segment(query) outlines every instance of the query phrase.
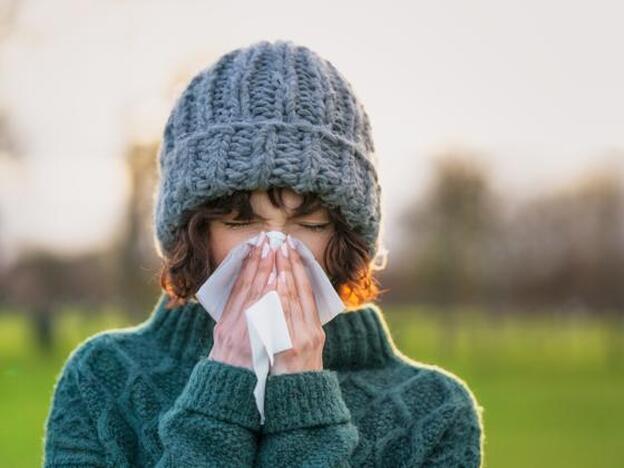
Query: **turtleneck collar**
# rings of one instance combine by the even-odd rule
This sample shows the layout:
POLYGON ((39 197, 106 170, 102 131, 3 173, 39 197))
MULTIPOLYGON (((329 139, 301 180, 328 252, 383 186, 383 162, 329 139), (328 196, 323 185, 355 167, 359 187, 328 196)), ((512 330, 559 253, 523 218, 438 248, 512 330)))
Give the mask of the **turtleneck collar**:
MULTIPOLYGON (((323 353, 324 369, 343 370, 382 367, 396 357, 394 344, 382 311, 376 304, 370 302, 357 309, 340 313, 330 321, 323 325, 326 337, 323 353)), ((216 322, 195 299, 177 308, 165 309, 169 296, 163 291, 150 317, 145 323, 141 333, 152 335, 173 355, 180 358, 196 358, 208 354, 212 346, 212 332, 216 322)))

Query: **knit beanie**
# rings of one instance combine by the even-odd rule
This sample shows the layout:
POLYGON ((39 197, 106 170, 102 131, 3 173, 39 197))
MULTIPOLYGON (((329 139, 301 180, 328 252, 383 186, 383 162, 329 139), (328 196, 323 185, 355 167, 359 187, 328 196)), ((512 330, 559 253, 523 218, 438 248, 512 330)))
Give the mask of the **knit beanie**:
POLYGON ((349 83, 330 61, 322 58, 309 48, 284 40, 272 42, 265 40, 230 51, 193 77, 177 99, 167 120, 158 151, 158 184, 154 202, 155 240, 157 252, 162 257, 163 251, 170 251, 186 210, 191 210, 206 201, 228 195, 239 190, 266 190, 271 186, 287 186, 299 193, 314 191, 327 208, 339 210, 349 227, 365 239, 371 259, 377 254, 380 225, 380 187, 376 168, 377 163, 368 115, 349 83))

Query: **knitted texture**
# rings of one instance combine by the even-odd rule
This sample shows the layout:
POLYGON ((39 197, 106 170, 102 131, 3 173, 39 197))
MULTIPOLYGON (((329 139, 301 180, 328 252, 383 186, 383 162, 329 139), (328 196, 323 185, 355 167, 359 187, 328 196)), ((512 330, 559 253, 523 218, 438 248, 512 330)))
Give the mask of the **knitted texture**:
POLYGON ((324 59, 308 48, 289 41, 260 42, 231 51, 193 77, 176 101, 167 121, 158 153, 159 182, 154 206, 155 242, 158 255, 171 250, 177 228, 184 222, 184 212, 210 200, 229 195, 238 190, 266 190, 271 186, 287 186, 300 193, 315 192, 329 209, 338 209, 349 226, 365 239, 371 257, 377 255, 381 216, 380 209, 381 188, 378 182, 376 159, 369 118, 351 85, 329 60, 324 59))
POLYGON ((445 370, 408 359, 394 345, 381 310, 373 302, 355 311, 340 314, 323 326, 326 336, 323 352, 324 370, 268 376, 265 398, 266 421, 261 425, 253 393, 256 380, 253 370, 206 359, 212 347, 213 320, 197 301, 169 311, 163 308, 169 297, 163 292, 149 320, 135 328, 105 332, 89 339, 72 353, 58 378, 46 427, 44 466, 65 466, 200 466, 265 467, 295 466, 482 467, 483 434, 482 409, 463 380, 445 370))

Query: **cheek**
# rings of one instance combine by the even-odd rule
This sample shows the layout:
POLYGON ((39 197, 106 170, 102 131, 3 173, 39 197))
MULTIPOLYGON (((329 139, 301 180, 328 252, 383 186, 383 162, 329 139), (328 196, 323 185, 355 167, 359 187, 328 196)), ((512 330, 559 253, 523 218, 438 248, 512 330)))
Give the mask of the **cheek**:
POLYGON ((316 260, 322 267, 326 271, 328 271, 323 259, 327 246, 331 237, 331 233, 309 233, 298 233, 300 234, 295 236, 304 243, 313 254, 316 260))
POLYGON ((222 262, 231 250, 239 244, 245 241, 249 237, 253 235, 253 233, 246 233, 232 232, 226 228, 216 227, 211 227, 210 236, 210 248, 212 255, 212 265, 214 269, 222 262))

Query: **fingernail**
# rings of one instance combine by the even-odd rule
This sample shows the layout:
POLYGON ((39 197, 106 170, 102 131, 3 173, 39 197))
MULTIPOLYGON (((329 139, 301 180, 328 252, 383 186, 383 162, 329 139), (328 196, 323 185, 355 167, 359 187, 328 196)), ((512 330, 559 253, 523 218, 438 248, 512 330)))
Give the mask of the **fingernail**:
POLYGON ((286 243, 282 243, 281 246, 281 250, 284 256, 284 257, 288 257, 288 251, 286 243))
POLYGON ((256 241, 255 245, 258 246, 261 244, 265 237, 265 231, 262 231, 259 235, 256 241))
POLYGON ((278 280, 282 283, 284 284, 285 282, 285 271, 281 271, 278 276, 278 280))
POLYGON ((262 258, 265 258, 267 255, 270 248, 268 244, 266 242, 263 246, 262 253, 262 258))

